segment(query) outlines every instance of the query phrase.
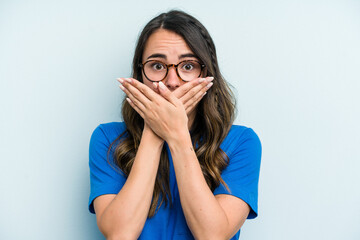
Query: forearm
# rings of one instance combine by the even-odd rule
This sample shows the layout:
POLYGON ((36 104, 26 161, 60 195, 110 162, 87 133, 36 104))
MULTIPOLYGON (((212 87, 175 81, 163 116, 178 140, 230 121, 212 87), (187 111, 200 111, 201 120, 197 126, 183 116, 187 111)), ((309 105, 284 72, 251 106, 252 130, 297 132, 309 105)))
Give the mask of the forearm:
POLYGON ((155 135, 148 134, 148 132, 143 134, 132 168, 126 182, 120 191, 104 211, 100 218, 99 225, 100 229, 106 237, 113 238, 113 236, 121 236, 121 239, 126 238, 137 239, 141 232, 146 221, 151 203, 155 181, 157 173, 163 142, 158 140, 155 135))
POLYGON ((189 135, 184 135, 169 143, 170 150, 172 154, 181 203, 187 223, 195 238, 198 239, 224 239, 228 238, 227 234, 228 220, 224 211, 208 186, 201 170, 201 168, 192 146, 191 140, 189 135))

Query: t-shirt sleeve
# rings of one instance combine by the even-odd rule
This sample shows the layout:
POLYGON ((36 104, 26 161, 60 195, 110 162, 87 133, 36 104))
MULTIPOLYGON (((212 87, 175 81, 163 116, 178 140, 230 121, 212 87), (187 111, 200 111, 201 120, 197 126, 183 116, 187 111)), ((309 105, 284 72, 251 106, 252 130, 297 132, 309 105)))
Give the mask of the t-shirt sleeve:
POLYGON ((247 203, 251 209, 247 218, 250 219, 255 218, 258 214, 258 186, 262 148, 260 140, 256 133, 251 128, 247 128, 239 135, 235 133, 236 137, 232 137, 228 144, 229 146, 229 154, 225 149, 224 151, 228 154, 229 160, 229 164, 221 175, 223 179, 229 188, 230 192, 221 184, 214 191, 214 195, 221 194, 229 194, 238 197, 247 203))
POLYGON ((90 184, 90 194, 88 206, 90 212, 95 213, 93 202, 95 198, 101 195, 108 194, 117 194, 125 183, 126 179, 124 175, 118 167, 114 164, 112 151, 108 155, 108 150, 111 143, 108 137, 106 136, 105 131, 102 125, 99 125, 93 132, 90 140, 89 151, 90 184))

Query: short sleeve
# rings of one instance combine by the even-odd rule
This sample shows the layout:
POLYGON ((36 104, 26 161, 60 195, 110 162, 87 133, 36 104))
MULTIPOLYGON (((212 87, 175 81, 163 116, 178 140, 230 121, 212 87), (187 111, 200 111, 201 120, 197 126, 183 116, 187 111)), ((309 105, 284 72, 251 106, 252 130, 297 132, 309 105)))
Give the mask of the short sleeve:
POLYGON ((95 213, 93 202, 95 198, 101 195, 108 194, 117 194, 125 183, 126 179, 124 175, 118 167, 114 164, 112 151, 108 155, 108 150, 111 143, 108 137, 105 133, 106 132, 103 125, 99 125, 93 132, 90 140, 89 151, 90 184, 90 194, 88 206, 90 212, 95 213))
POLYGON ((229 194, 238 197, 247 203, 251 209, 247 218, 250 219, 257 217, 258 213, 258 187, 260 167, 262 149, 260 140, 256 133, 251 128, 247 128, 241 132, 240 129, 233 131, 231 135, 227 140, 223 149, 227 154, 229 158, 229 164, 221 175, 226 184, 229 186, 230 193, 221 183, 219 187, 214 190, 214 195, 221 194, 229 194))

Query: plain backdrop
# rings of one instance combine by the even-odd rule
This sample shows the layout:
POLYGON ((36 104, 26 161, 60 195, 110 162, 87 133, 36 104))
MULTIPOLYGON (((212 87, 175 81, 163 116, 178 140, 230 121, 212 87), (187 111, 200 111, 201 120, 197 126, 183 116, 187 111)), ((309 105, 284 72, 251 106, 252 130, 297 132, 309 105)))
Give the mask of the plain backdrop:
POLYGON ((30 1, 0 0, 0 219, 0 239, 61 239, 94 240, 103 238, 97 228, 95 216, 87 211, 89 188, 88 147, 91 134, 98 124, 113 121, 121 121, 120 106, 123 97, 115 78, 130 76, 135 43, 140 31, 149 20, 160 13, 175 8, 191 13, 206 26, 216 44, 221 71, 233 88, 239 104, 236 123, 253 128, 262 140, 263 152, 259 189, 259 217, 245 222, 240 239, 253 240, 342 239, 351 240, 360 239, 360 152, 360 106, 360 1, 340 0, 308 0, 196 1, 192 0, 174 1, 157 0, 147 1, 101 1, 87 0, 55 1, 39 0, 30 1))

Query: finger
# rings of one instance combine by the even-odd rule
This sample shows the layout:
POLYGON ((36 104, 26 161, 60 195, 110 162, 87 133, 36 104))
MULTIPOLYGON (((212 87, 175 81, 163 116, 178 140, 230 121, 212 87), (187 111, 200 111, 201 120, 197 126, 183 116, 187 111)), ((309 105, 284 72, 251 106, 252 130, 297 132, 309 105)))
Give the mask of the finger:
POLYGON ((124 91, 124 93, 128 96, 129 100, 131 100, 134 105, 135 103, 137 107, 140 111, 140 109, 144 109, 146 108, 144 104, 140 101, 127 89, 122 85, 119 85, 120 89, 124 91))
POLYGON ((122 91, 128 96, 132 95, 132 93, 127 89, 129 88, 126 88, 123 86, 127 84, 127 81, 124 80, 127 78, 117 78, 117 81, 121 83, 120 84, 119 86, 122 91))
POLYGON ((186 112, 187 114, 194 110, 197 105, 203 98, 207 93, 208 92, 206 92, 202 94, 200 98, 196 101, 192 102, 192 104, 191 104, 186 108, 186 112))
POLYGON ((206 94, 208 92, 199 91, 201 92, 199 92, 192 98, 184 104, 184 107, 187 113, 191 111, 192 109, 196 107, 196 106, 206 94))
POLYGON ((181 98, 189 91, 195 87, 199 85, 200 85, 201 88, 207 85, 207 82, 211 82, 213 79, 213 77, 208 77, 204 78, 199 78, 189 82, 176 89, 173 93, 174 93, 176 97, 181 98))
POLYGON ((126 98, 126 100, 135 111, 144 119, 144 114, 132 101, 128 98, 126 98))
POLYGON ((161 81, 158 84, 159 88, 159 92, 161 96, 162 96, 171 103, 175 106, 177 106, 179 102, 179 99, 173 94, 172 93, 161 81))
POLYGON ((196 79, 186 83, 183 85, 177 88, 173 93, 176 97, 180 99, 182 97, 191 89, 196 86, 203 82, 204 80, 203 78, 200 78, 196 79))
POLYGON ((192 99, 192 98, 200 93, 200 95, 201 95, 207 91, 213 84, 210 79, 205 81, 195 87, 191 89, 182 97, 181 98, 182 103, 185 104, 192 99))
MULTIPOLYGON (((132 101, 140 107, 139 104, 137 104, 139 102, 144 106, 146 107, 150 105, 148 104, 151 104, 151 100, 145 95, 144 95, 142 91, 135 87, 126 80, 124 81, 123 82, 124 92, 127 94, 132 101)), ((144 109, 141 108, 142 112, 144 109)))
POLYGON ((150 88, 146 85, 133 78, 128 78, 124 80, 127 81, 125 82, 137 89, 151 101, 152 101, 157 98, 158 98, 158 95, 150 88))
POLYGON ((153 82, 153 88, 154 92, 157 92, 155 93, 160 94, 158 86, 159 85, 155 82, 153 82))

